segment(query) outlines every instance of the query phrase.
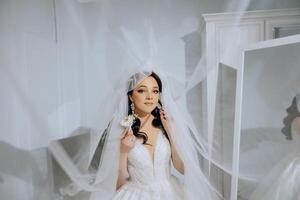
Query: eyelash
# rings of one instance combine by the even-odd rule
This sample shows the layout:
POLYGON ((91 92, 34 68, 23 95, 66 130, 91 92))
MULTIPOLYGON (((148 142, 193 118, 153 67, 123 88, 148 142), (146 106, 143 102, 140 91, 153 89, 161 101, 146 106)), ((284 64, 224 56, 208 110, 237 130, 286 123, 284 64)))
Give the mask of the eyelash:
MULTIPOLYGON (((160 92, 157 90, 152 91, 157 94, 160 92)), ((140 93, 144 92, 144 90, 138 90, 139 94, 140 93)))

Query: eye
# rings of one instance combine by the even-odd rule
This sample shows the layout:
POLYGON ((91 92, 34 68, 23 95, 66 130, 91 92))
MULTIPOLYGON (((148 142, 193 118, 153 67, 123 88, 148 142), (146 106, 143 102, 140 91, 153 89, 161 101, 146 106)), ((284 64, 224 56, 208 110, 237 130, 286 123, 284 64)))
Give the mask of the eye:
POLYGON ((153 92, 156 94, 160 93, 159 92, 159 90, 154 90, 153 92))
POLYGON ((145 91, 141 89, 140 89, 136 91, 139 93, 143 93, 145 91))

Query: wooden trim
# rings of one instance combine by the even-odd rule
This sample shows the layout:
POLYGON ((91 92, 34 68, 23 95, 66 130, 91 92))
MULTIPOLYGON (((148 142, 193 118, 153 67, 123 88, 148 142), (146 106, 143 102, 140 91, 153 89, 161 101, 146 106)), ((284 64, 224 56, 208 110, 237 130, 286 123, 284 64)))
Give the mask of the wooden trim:
POLYGON ((248 19, 267 18, 277 17, 290 16, 300 16, 300 8, 293 8, 291 9, 282 9, 264 10, 252 11, 238 12, 224 13, 204 14, 202 15, 204 19, 205 22, 219 21, 223 21, 230 20, 228 21, 239 19, 248 19))

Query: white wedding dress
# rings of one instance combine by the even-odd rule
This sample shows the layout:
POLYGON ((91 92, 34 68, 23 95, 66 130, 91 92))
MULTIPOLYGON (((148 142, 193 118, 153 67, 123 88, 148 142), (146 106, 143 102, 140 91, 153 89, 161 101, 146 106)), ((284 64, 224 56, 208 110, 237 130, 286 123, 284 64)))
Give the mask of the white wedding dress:
POLYGON ((267 176, 253 193, 249 199, 250 200, 300 200, 300 157, 296 155, 290 155, 278 163, 270 172, 267 176))
POLYGON ((137 140, 136 144, 131 150, 128 155, 128 168, 129 178, 127 182, 119 189, 113 199, 114 200, 166 200, 164 199, 173 200, 179 200, 183 199, 183 187, 175 177, 171 175, 170 171, 171 163, 171 150, 169 142, 164 134, 160 130, 157 137, 156 145, 154 151, 154 157, 152 162, 149 150, 143 145, 141 140, 137 140))
MULTIPOLYGON (((298 130, 293 130, 293 127, 291 132, 294 140, 284 141, 289 143, 288 146, 290 147, 289 152, 285 154, 281 160, 278 159, 278 163, 273 166, 271 170, 269 170, 265 177, 260 181, 257 187, 248 200, 300 200, 300 145, 299 147, 300 142, 300 138, 297 132, 298 130)), ((277 147, 281 145, 280 143, 274 143, 273 146, 277 147)))

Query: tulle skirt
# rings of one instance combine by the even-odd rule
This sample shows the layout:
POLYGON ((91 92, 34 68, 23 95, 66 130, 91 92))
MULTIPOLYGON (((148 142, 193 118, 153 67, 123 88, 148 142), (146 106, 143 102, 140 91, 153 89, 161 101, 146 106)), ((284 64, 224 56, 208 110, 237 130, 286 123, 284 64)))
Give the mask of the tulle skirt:
POLYGON ((258 187, 253 193, 249 199, 252 200, 300 200, 300 156, 289 155, 286 159, 284 159, 276 165, 266 178, 262 181, 258 187))
POLYGON ((183 198, 183 188, 181 184, 173 177, 169 178, 171 179, 166 180, 162 180, 156 181, 150 184, 142 184, 134 182, 129 181, 122 186, 117 192, 113 199, 114 200, 182 200, 183 198))

